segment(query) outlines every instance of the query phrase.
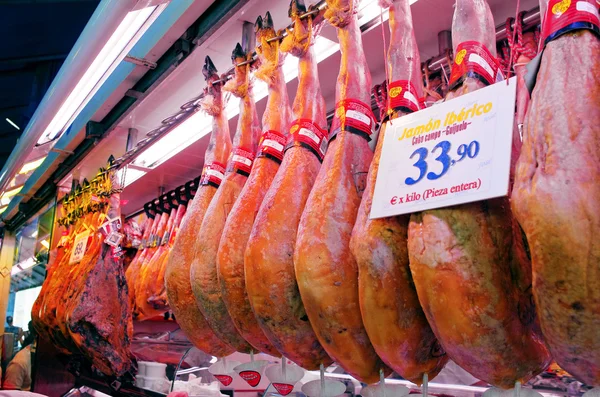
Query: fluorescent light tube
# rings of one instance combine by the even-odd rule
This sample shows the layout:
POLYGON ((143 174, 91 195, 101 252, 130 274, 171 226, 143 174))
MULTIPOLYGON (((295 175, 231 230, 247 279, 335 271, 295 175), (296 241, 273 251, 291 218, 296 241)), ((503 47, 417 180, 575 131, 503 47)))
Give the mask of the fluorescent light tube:
POLYGON ((212 131, 212 117, 200 111, 192 115, 171 131, 151 145, 134 160, 133 164, 139 166, 154 169, 168 159, 174 156, 187 147, 212 131))
POLYGON ((128 13, 98 54, 44 131, 38 142, 39 145, 52 141, 64 132, 101 86, 157 17, 167 4, 142 8, 128 13))
POLYGON ((13 122, 13 121, 8 118, 5 118, 6 121, 12 126, 18 130, 20 130, 19 126, 13 122))
POLYGON ((9 204, 12 198, 13 197, 20 192, 23 187, 24 186, 20 186, 20 187, 10 190, 7 191, 0 195, 0 205, 5 206, 9 204))
POLYGON ((32 257, 30 257, 25 260, 14 265, 11 270, 11 275, 14 275, 19 273, 25 270, 29 269, 33 267, 37 264, 36 260, 32 257))
POLYGON ((32 171, 39 167, 43 162, 45 160, 46 156, 43 157, 24 164, 20 171, 19 170, 19 174, 27 174, 32 171))
POLYGON ((125 168, 121 169, 117 172, 117 180, 123 180, 123 172, 125 172, 125 177, 124 184, 123 188, 130 185, 140 178, 146 174, 146 171, 145 171, 130 167, 125 168))

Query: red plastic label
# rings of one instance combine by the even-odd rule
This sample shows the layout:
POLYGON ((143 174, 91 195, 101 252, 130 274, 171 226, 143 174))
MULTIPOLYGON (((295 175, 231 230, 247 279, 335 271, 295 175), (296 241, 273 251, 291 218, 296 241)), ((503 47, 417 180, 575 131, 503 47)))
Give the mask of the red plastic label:
POLYGON ((217 162, 214 162, 204 166, 202 174, 200 180, 200 185, 207 185, 211 183, 219 187, 224 177, 225 167, 221 164, 217 162))
POLYGON ((284 151, 286 144, 287 139, 284 135, 277 131, 269 130, 264 132, 259 142, 259 148, 258 152, 257 157, 265 157, 269 156, 275 159, 277 159, 280 163, 283 159, 284 151))
POLYGON ((252 167, 253 163, 255 157, 253 152, 249 150, 239 147, 234 147, 230 155, 229 163, 227 169, 228 172, 235 171, 241 171, 242 174, 249 175, 252 167))
POLYGON ((215 378, 221 383, 225 386, 227 386, 231 384, 233 380, 233 379, 231 376, 227 375, 214 375, 215 378))
POLYGON ((242 371, 239 373, 240 377, 246 381, 250 386, 255 387, 260 383, 261 377, 260 373, 256 371, 249 370, 247 371, 242 371))
POLYGON ((543 42, 547 43, 552 40, 569 31, 581 29, 588 29, 596 32, 600 34, 600 19, 598 10, 599 6, 597 0, 550 0, 546 12, 542 30, 543 42))
POLYGON ((450 89, 454 89, 462 83, 466 77, 474 77, 489 85, 501 80, 503 75, 499 72, 500 66, 499 62, 484 45, 475 41, 466 41, 458 45, 450 78, 450 89))
POLYGON ((273 383, 274 388, 282 395, 285 396, 289 394, 293 391, 294 386, 290 384, 278 383, 273 383))
POLYGON ((290 134, 286 148, 286 150, 293 146, 300 144, 305 146, 315 153, 321 162, 323 160, 327 147, 327 131, 321 128, 312 121, 308 119, 298 119, 292 123, 290 130, 290 134))
POLYGON ((341 131, 346 131, 360 135, 364 137, 370 142, 375 124, 375 118, 370 107, 359 100, 353 99, 345 99, 336 103, 336 109, 334 117, 332 121, 331 132, 329 138, 331 140, 341 131))
POLYGON ((390 106, 392 110, 398 110, 409 113, 415 112, 423 108, 420 105, 419 97, 415 87, 409 80, 400 80, 390 83, 388 90, 388 94, 390 99, 390 106))

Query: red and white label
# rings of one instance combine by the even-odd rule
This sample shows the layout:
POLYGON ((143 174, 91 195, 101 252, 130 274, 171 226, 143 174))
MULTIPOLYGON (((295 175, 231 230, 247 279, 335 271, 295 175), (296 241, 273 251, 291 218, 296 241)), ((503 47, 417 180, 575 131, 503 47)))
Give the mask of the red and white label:
POLYGON ((297 143, 302 143, 308 146, 316 154, 320 161, 323 160, 327 147, 327 131, 321 128, 312 121, 308 119, 297 119, 292 125, 290 129, 290 136, 288 139, 288 147, 292 146, 297 143))
POLYGON ((499 72, 500 66, 499 62, 483 44, 475 41, 466 41, 458 45, 450 78, 450 87, 453 88, 460 83, 467 77, 478 77, 489 85, 494 83, 502 79, 502 74, 499 72))
POLYGON ((263 157, 269 155, 275 158, 281 162, 283 159, 284 151, 287 139, 283 134, 277 131, 269 130, 264 132, 259 142, 259 148, 258 152, 257 157, 263 157))
POLYGON ((543 41, 546 43, 558 37, 557 33, 565 33, 568 31, 578 29, 590 29, 600 33, 600 28, 599 3, 595 0, 550 0, 547 8, 542 30, 543 41), (572 29, 567 28, 572 27, 572 29))
POLYGON ((251 170, 253 163, 255 157, 253 152, 249 150, 239 147, 235 147, 232 151, 228 167, 228 171, 235 171, 239 170, 247 174, 249 174, 251 170))
POLYGON ((210 183, 214 184, 219 187, 224 177, 225 171, 225 167, 221 164, 217 162, 214 162, 209 164, 204 167, 200 181, 200 185, 207 185, 210 183))
POLYGON ((273 387, 282 395, 285 396, 289 394, 293 391, 294 386, 290 384, 278 383, 273 383, 273 387))
POLYGON ((388 93, 390 100, 390 106, 393 111, 402 111, 408 113, 416 112, 422 108, 419 101, 419 96, 414 85, 409 80, 398 80, 389 84, 388 93))
POLYGON ((261 379, 261 375, 260 373, 256 371, 249 370, 247 371, 242 371, 239 373, 240 377, 246 381, 250 386, 255 387, 259 384, 261 379))
POLYGON ((231 384, 233 380, 233 379, 231 376, 227 375, 214 375, 214 376, 219 382, 225 386, 227 386, 231 384))
POLYGON ((375 125, 375 118, 370 107, 361 101, 354 99, 345 99, 337 103, 334 117, 332 122, 331 129, 330 139, 332 139, 341 131, 346 131, 364 136, 369 142, 375 125))

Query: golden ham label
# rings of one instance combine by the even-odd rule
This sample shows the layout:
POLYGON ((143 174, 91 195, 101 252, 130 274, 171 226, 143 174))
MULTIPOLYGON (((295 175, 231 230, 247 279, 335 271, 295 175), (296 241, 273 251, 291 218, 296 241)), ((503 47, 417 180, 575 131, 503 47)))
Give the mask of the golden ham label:
POLYGON ((552 6, 552 13, 555 15, 559 16, 566 12, 569 8, 571 5, 571 0, 564 0, 552 6))
POLYGON ((395 98, 399 96, 402 92, 402 87, 395 87, 391 89, 389 93, 390 97, 395 98))
MULTIPOLYGON (((459 113, 452 111, 446 114, 443 125, 444 127, 452 125, 456 123, 461 123, 470 119, 482 116, 488 113, 492 110, 493 106, 492 102, 481 105, 476 102, 470 109, 462 108, 459 113)), ((435 131, 442 126, 440 119, 430 119, 428 123, 422 124, 412 128, 405 128, 402 134, 397 140, 402 140, 408 138, 435 131)))
POLYGON ((462 49, 462 50, 458 52, 455 58, 455 62, 459 65, 462 64, 463 60, 467 53, 466 49, 462 49))

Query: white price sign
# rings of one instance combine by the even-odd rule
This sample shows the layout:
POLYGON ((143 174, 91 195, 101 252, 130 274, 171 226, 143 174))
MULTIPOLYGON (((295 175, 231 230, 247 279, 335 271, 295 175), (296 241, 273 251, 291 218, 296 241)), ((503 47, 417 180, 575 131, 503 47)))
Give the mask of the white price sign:
POLYGON ((83 259, 87 245, 89 235, 89 231, 85 231, 76 235, 73 247, 69 261, 69 264, 73 264, 79 262, 83 259))
POLYGON ((508 192, 516 91, 516 78, 511 78, 508 85, 504 81, 421 111, 393 120, 386 128, 370 218, 380 218, 505 196, 508 192))

